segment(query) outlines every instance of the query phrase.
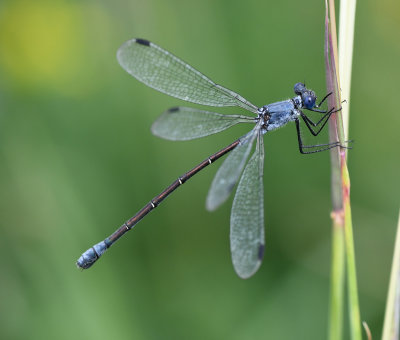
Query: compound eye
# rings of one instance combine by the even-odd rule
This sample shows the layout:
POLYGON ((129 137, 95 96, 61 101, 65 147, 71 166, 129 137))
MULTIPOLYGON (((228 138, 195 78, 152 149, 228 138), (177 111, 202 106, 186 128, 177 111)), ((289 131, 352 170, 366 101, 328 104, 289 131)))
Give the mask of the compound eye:
POLYGON ((308 95, 303 99, 303 100, 305 108, 310 109, 311 109, 315 106, 315 102, 316 98, 314 96, 308 95))

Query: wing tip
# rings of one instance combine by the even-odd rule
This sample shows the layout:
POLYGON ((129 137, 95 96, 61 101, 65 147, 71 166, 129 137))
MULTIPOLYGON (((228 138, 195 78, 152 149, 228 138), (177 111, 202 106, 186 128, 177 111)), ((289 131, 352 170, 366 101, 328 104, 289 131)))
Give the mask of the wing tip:
POLYGON ((240 268, 235 266, 235 264, 234 263, 234 268, 237 275, 242 279, 248 279, 254 275, 257 272, 261 265, 262 261, 260 260, 257 261, 257 262, 251 270, 248 270, 247 267, 244 271, 240 268))
POLYGON ((206 210, 210 212, 212 212, 216 210, 216 209, 215 205, 211 202, 208 201, 210 200, 206 200, 206 210))
POLYGON ((242 263, 241 259, 237 259, 232 255, 232 261, 236 274, 242 279, 247 279, 251 277, 257 272, 260 267, 262 263, 263 256, 264 256, 265 245, 264 243, 260 243, 258 247, 258 251, 256 255, 258 259, 254 259, 252 265, 244 264, 242 263))
POLYGON ((213 192, 212 191, 212 187, 211 187, 206 199, 206 210, 210 212, 217 210, 221 204, 225 202, 225 200, 222 200, 215 197, 215 193, 213 192))
POLYGON ((129 47, 136 43, 143 46, 147 46, 149 47, 152 43, 148 40, 140 38, 136 38, 125 41, 122 45, 121 45, 117 51, 117 59, 121 65, 122 66, 124 62, 123 57, 124 59, 124 54, 129 47))

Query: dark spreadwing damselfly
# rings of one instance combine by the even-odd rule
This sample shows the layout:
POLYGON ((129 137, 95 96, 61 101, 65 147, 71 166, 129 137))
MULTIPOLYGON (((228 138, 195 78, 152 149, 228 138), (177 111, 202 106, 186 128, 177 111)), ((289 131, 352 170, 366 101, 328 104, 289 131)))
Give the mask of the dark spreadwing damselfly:
POLYGON ((303 154, 315 153, 337 147, 344 147, 339 142, 311 145, 304 145, 300 131, 301 119, 313 136, 317 136, 321 131, 333 113, 339 111, 333 108, 326 110, 318 109, 330 94, 327 95, 316 105, 316 94, 302 83, 295 84, 294 89, 295 94, 293 98, 259 107, 254 105, 238 94, 217 84, 185 62, 155 44, 143 39, 132 39, 123 44, 117 52, 117 58, 121 66, 131 75, 148 86, 166 94, 189 102, 216 107, 235 106, 245 109, 253 114, 251 117, 240 115, 228 115, 185 107, 177 107, 167 110, 156 120, 151 129, 154 135, 170 140, 188 140, 214 134, 240 123, 250 123, 255 124, 251 131, 206 159, 188 172, 182 175, 112 234, 83 253, 76 263, 79 268, 86 269, 92 266, 106 250, 158 205, 177 188, 198 172, 226 154, 230 153, 217 172, 207 196, 206 205, 208 210, 215 210, 228 198, 235 185, 239 181, 233 203, 230 222, 230 240, 232 259, 235 270, 241 278, 248 278, 256 272, 262 261, 264 250, 264 221, 263 166, 264 160, 263 135, 293 121, 296 126, 299 150, 303 154), (303 110, 317 112, 321 117, 314 122, 303 110), (249 156, 256 141, 255 152, 249 156))

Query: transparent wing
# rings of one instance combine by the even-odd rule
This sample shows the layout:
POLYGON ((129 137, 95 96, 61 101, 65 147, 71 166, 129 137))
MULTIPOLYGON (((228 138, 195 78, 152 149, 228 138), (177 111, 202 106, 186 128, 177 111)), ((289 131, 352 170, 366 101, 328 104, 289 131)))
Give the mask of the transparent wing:
POLYGON ((217 133, 237 124, 246 122, 251 123, 255 122, 254 118, 238 115, 226 115, 218 113, 205 111, 186 107, 176 107, 165 111, 153 124, 151 128, 152 133, 159 137, 170 140, 188 140, 202 137, 217 133))
POLYGON ((231 227, 230 236, 232 260, 236 273, 242 278, 248 278, 254 274, 258 269, 261 263, 263 255, 265 242, 264 229, 264 215, 263 174, 264 152, 262 135, 259 133, 256 150, 249 161, 240 180, 233 203, 231 214, 231 227))
POLYGON ((124 43, 119 49, 117 53, 117 58, 121 66, 129 73, 137 79, 147 85, 159 91, 174 97, 191 102, 204 105, 217 106, 239 106, 257 114, 257 107, 236 93, 217 84, 195 69, 172 54, 164 50, 155 44, 143 39, 133 39, 124 43))
POLYGON ((213 211, 226 201, 234 187, 245 165, 255 139, 262 124, 258 123, 255 128, 242 138, 240 143, 229 155, 218 170, 211 185, 206 201, 206 206, 207 210, 213 211))

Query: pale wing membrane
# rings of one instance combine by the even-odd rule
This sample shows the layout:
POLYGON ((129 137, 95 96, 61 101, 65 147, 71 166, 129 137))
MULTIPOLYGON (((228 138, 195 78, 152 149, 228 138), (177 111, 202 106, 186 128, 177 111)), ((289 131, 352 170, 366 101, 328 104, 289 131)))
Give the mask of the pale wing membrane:
POLYGON ((180 59, 155 44, 143 39, 133 39, 124 43, 119 49, 117 53, 117 58, 121 66, 129 73, 137 79, 147 85, 159 91, 174 97, 191 102, 204 105, 217 106, 239 106, 252 112, 257 114, 257 107, 242 97, 238 94, 215 83, 204 75, 180 59))
POLYGON ((189 140, 206 136, 217 133, 226 129, 239 123, 254 123, 254 118, 238 115, 226 115, 218 113, 205 111, 197 109, 185 107, 177 107, 165 111, 153 124, 151 128, 152 133, 157 136, 165 139, 177 141, 189 140))
POLYGON ((257 146, 255 151, 248 163, 239 182, 236 194, 234 198, 231 214, 231 227, 230 236, 232 260, 236 273, 242 278, 248 278, 256 272, 261 264, 263 255, 265 242, 264 229, 264 215, 263 174, 264 152, 262 135, 260 133, 257 142, 257 146))
POLYGON ((206 202, 206 208, 211 211, 217 209, 220 205, 226 201, 233 189, 246 163, 246 161, 249 155, 254 141, 257 135, 261 125, 257 124, 255 128, 242 138, 240 143, 229 155, 218 170, 214 178, 209 191, 206 202))

